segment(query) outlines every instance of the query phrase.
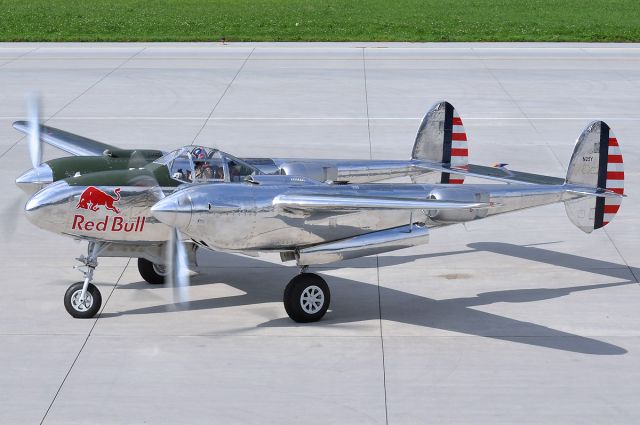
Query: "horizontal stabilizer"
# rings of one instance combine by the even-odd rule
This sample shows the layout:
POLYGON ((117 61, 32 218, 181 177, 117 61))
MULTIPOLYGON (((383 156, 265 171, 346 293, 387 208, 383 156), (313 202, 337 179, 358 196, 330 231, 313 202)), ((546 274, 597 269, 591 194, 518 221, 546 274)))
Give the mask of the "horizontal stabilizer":
POLYGON ((567 192, 574 193, 587 196, 592 196, 601 198, 620 199, 625 197, 628 195, 621 194, 608 189, 600 189, 584 187, 569 185, 565 185, 565 189, 567 192))
MULTIPOLYGON (((78 156, 97 156, 102 155, 105 150, 118 150, 118 148, 110 145, 87 138, 71 133, 52 127, 40 125, 40 136, 42 141, 73 155, 78 156)), ((28 121, 15 121, 12 126, 17 130, 28 135, 30 132, 28 121)))
POLYGON ((274 198, 273 205, 279 207, 288 209, 309 210, 347 210, 370 209, 405 209, 409 210, 418 209, 474 209, 489 208, 492 204, 480 202, 448 201, 442 201, 434 199, 416 199, 380 197, 337 195, 289 194, 283 194, 274 198))
POLYGON ((413 167, 426 170, 447 172, 452 174, 485 179, 507 183, 543 184, 554 185, 561 185, 566 181, 562 178, 529 173, 509 170, 503 167, 499 168, 470 164, 464 168, 454 167, 427 161, 418 161, 414 160, 412 163, 413 167))

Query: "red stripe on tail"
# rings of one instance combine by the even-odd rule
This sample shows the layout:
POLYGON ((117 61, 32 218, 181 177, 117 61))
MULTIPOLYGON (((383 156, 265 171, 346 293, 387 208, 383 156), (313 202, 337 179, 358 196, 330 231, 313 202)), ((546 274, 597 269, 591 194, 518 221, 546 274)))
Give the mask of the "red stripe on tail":
POLYGON ((620 205, 606 205, 605 203, 604 209, 604 213, 607 214, 616 214, 618 211, 620 207, 620 205))
POLYGON ((451 156, 462 156, 467 157, 468 155, 468 149, 460 148, 452 148, 451 151, 451 156))
POLYGON ((452 133, 452 141, 467 141, 466 134, 467 133, 452 133))

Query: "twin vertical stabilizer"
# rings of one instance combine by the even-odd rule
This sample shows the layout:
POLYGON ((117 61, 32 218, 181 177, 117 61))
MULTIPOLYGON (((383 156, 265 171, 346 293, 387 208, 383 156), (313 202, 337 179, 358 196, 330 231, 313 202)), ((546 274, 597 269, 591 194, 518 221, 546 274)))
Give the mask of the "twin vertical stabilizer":
MULTIPOLYGON (((462 120, 454 108, 449 102, 441 101, 432 106, 425 116, 418 130, 412 153, 412 159, 427 161, 457 168, 465 169, 468 165, 468 148, 466 131, 463 125, 462 120)), ((452 174, 444 172, 431 172, 413 177, 414 182, 427 183, 462 184, 465 176, 458 174, 452 174)))
MULTIPOLYGON (((568 169, 566 183, 591 188, 605 192, 612 192, 620 195, 624 194, 624 178, 623 159, 617 139, 608 125, 602 121, 594 121, 585 128, 576 143, 568 169)), ((565 201, 566 212, 571 221, 584 232, 589 233, 608 224, 618 212, 622 201, 622 197, 609 196, 605 197, 588 197, 565 201)))

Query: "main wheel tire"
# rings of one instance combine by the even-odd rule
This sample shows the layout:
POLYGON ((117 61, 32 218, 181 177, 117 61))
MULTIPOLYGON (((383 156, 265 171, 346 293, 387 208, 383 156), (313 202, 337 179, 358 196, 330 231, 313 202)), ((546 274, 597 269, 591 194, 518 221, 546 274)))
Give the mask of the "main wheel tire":
POLYGON ((95 316, 100 309, 102 300, 99 289, 91 283, 88 285, 84 303, 80 303, 79 301, 83 286, 83 282, 78 282, 71 285, 67 290, 64 297, 64 306, 68 313, 75 318, 91 318, 95 316))
POLYGON ((138 258, 138 266, 139 272, 142 278, 147 282, 151 284, 165 284, 166 268, 164 265, 157 264, 143 258, 138 258))
POLYGON ((296 322, 301 323, 306 323, 318 321, 325 315, 330 303, 330 291, 328 285, 322 277, 312 273, 302 273, 291 280, 285 289, 283 299, 285 309, 290 318, 296 322))

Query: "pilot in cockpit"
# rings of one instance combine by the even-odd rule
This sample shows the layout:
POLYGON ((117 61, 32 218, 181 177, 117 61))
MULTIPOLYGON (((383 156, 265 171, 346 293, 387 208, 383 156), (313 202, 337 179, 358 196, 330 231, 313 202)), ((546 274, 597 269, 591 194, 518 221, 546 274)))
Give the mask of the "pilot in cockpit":
POLYGON ((212 172, 208 164, 205 162, 206 158, 206 152, 202 147, 197 147, 192 150, 192 157, 194 165, 194 173, 196 179, 206 179, 211 177, 212 172))

